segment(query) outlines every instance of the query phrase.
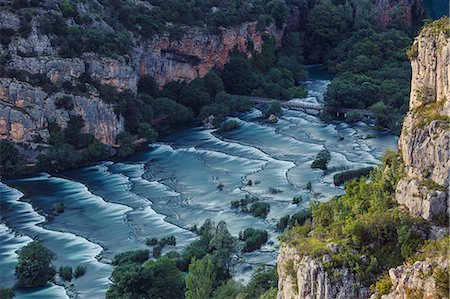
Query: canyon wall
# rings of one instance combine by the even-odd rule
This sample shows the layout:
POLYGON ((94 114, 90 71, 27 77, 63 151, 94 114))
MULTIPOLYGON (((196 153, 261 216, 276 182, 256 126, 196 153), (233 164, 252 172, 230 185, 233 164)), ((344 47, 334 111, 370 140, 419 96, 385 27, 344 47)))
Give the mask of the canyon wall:
MULTIPOLYGON (((410 102, 410 109, 405 118, 398 146, 405 165, 405 174, 396 187, 395 200, 412 214, 431 222, 427 238, 433 240, 450 241, 442 238, 449 234, 448 229, 434 224, 444 224, 449 211, 450 147, 450 46, 449 38, 450 30, 449 18, 433 22, 425 27, 415 41, 409 52, 412 68, 412 78, 410 102)), ((306 255, 299 255, 294 246, 282 242, 278 258, 278 272, 279 278, 277 299, 293 299, 369 298, 396 299, 421 298, 449 298, 447 297, 434 297, 441 291, 443 281, 439 282, 436 273, 446 273, 450 271, 449 253, 437 250, 437 253, 417 261, 411 265, 406 264, 389 270, 389 278, 392 285, 385 295, 373 294, 371 290, 361 285, 350 271, 345 268, 331 269, 326 267, 333 255, 339 253, 339 247, 332 243, 327 244, 327 253, 313 259, 306 255)))
POLYGON ((229 28, 219 28, 220 33, 212 34, 198 30, 192 30, 178 39, 173 39, 168 35, 158 36, 151 41, 136 48, 134 59, 138 64, 138 68, 139 76, 149 75, 154 77, 156 81, 159 85, 163 85, 171 81, 191 81, 198 77, 202 77, 207 74, 210 70, 215 68, 222 69, 229 60, 231 51, 235 49, 251 57, 253 51, 257 53, 261 52, 264 43, 263 38, 266 35, 275 39, 277 47, 281 46, 284 29, 277 29, 274 23, 263 29, 259 28, 257 22, 245 23, 237 27, 229 28))
POLYGON ((447 214, 450 172, 450 45, 446 21, 427 26, 415 40, 410 53, 412 69, 412 76, 410 100, 410 110, 405 117, 399 143, 399 148, 406 166, 406 177, 399 182, 397 189, 396 198, 399 203, 405 205, 414 215, 418 215, 427 220, 432 220, 439 217, 443 217, 447 214))

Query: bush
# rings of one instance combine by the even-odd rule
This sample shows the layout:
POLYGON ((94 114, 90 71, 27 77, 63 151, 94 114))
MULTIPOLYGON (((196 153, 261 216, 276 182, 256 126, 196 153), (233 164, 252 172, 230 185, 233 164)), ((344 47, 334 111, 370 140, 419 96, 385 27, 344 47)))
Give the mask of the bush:
POLYGON ((294 197, 292 201, 292 203, 297 205, 304 200, 303 199, 301 196, 297 196, 299 197, 294 197))
POLYGON ((380 294, 381 295, 385 295, 389 293, 393 285, 391 280, 389 276, 388 275, 384 275, 381 279, 376 282, 376 287, 380 294))
POLYGON ((306 220, 311 218, 311 210, 309 209, 305 209, 303 210, 298 212, 292 215, 289 222, 289 226, 291 227, 297 225, 302 225, 304 224, 306 220))
POLYGON ((78 278, 82 276, 87 272, 87 268, 86 266, 78 265, 75 269, 74 274, 74 278, 78 278))
POLYGON ((59 274, 62 279, 66 281, 71 281, 73 276, 72 269, 70 266, 61 266, 59 270, 59 274))
POLYGON ((286 215, 282 217, 281 217, 277 223, 277 225, 276 225, 278 230, 282 231, 288 226, 290 218, 290 215, 286 215))
POLYGON ((250 207, 249 211, 253 216, 257 217, 266 218, 270 210, 270 204, 265 202, 254 202, 250 207))
POLYGON ((161 245, 157 245, 153 247, 152 256, 155 258, 157 258, 161 256, 162 247, 161 245))
POLYGON ((158 239, 153 237, 154 238, 147 238, 146 241, 146 245, 151 246, 153 246, 157 244, 158 243, 158 239))
POLYGON ((333 176, 333 179, 334 185, 338 186, 350 180, 357 179, 361 177, 362 176, 368 176, 370 173, 374 168, 372 167, 365 167, 367 168, 363 168, 355 170, 351 170, 338 173, 333 176))
POLYGON ((73 107, 72 98, 68 96, 64 96, 60 98, 58 98, 55 102, 55 104, 56 108, 60 109, 63 108, 66 110, 71 110, 73 107))
POLYGON ((230 131, 235 129, 238 128, 238 124, 236 120, 235 120, 230 119, 223 122, 220 127, 221 131, 230 131))
POLYGON ((64 203, 62 202, 58 202, 60 203, 56 203, 54 207, 54 211, 59 214, 63 213, 64 211, 64 203))
POLYGON ((16 267, 16 275, 19 280, 19 285, 25 287, 36 287, 43 286, 53 279, 56 271, 52 265, 52 261, 57 257, 52 251, 48 249, 39 241, 35 240, 23 247, 18 252, 18 263, 16 267))
POLYGON ((12 299, 15 295, 15 291, 13 289, 9 288, 0 288, 0 298, 3 299, 12 299))
POLYGON ((268 107, 264 112, 264 116, 267 118, 268 117, 272 114, 276 115, 278 116, 282 114, 282 110, 281 105, 278 101, 274 101, 270 103, 268 107))
POLYGON ((324 170, 328 169, 327 168, 327 165, 331 157, 330 153, 327 149, 320 151, 317 155, 311 166, 311 168, 318 168, 324 170))
POLYGON ((267 231, 250 228, 246 228, 243 232, 241 231, 239 235, 239 239, 242 241, 245 241, 244 246, 242 250, 244 252, 250 252, 261 248, 262 245, 266 243, 268 239, 268 235, 267 231))
POLYGON ((147 250, 137 250, 135 251, 130 251, 118 254, 113 258, 112 263, 113 266, 119 266, 127 264, 135 264, 133 263, 141 264, 148 260, 149 256, 149 251, 147 250))

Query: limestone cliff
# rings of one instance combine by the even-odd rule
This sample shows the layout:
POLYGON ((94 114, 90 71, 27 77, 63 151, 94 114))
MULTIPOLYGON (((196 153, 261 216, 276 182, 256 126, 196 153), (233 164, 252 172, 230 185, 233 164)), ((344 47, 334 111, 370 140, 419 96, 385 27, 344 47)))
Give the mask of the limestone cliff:
MULTIPOLYGON (((327 271, 323 265, 331 260, 330 254, 325 254, 321 260, 316 260, 308 256, 299 256, 295 248, 286 245, 282 245, 279 251, 277 269, 279 277, 277 299, 336 299, 359 298, 368 298, 370 295, 370 291, 362 286, 348 269, 334 269, 327 271)), ((333 255, 332 249, 329 253, 333 255)))
POLYGON ((405 117, 399 143, 399 148, 406 166, 406 176, 397 186, 396 198, 399 203, 405 205, 413 214, 422 216, 425 220, 432 220, 446 214, 449 189, 450 167, 450 50, 448 22, 448 17, 447 20, 438 21, 426 27, 416 39, 410 51, 412 70, 412 76, 410 102, 410 110, 405 117))
MULTIPOLYGON (((274 38, 279 47, 285 28, 277 29, 273 23, 261 29, 256 22, 244 23, 237 27, 221 28, 218 33, 213 34, 201 29, 189 28, 187 33, 177 38, 172 37, 167 34, 157 35, 150 39, 146 39, 136 36, 133 41, 131 55, 104 57, 94 53, 85 53, 79 57, 67 58, 58 55, 58 48, 51 42, 54 37, 42 33, 38 26, 47 11, 41 8, 27 9, 28 16, 32 16, 30 23, 30 33, 26 35, 19 34, 23 24, 23 10, 10 10, 0 7, 0 31, 12 35, 9 43, 0 43, 0 55, 4 75, 0 79, 0 138, 12 141, 32 161, 46 145, 49 137, 48 124, 54 120, 64 129, 71 115, 80 115, 85 121, 84 133, 93 133, 97 139, 106 144, 115 144, 117 134, 124 130, 124 117, 114 114, 114 107, 101 98, 91 83, 96 82, 105 85, 109 85, 120 91, 125 90, 137 91, 139 77, 145 75, 153 76, 161 86, 173 80, 189 81, 205 75, 212 68, 222 68, 229 60, 231 50, 236 49, 250 56, 261 51, 263 44, 263 36, 267 35, 274 38), (47 78, 53 86, 52 88, 44 88, 41 83, 33 84, 26 83, 37 78, 47 78), (70 97, 72 104, 70 108, 58 107, 56 103, 60 97, 70 97), (87 83, 89 90, 81 92, 72 90, 70 86, 76 87, 87 83)), ((98 2, 93 2, 77 7, 89 14, 89 10, 102 7, 98 2)), ((107 26, 103 22, 97 26, 107 26)), ((48 1, 51 10, 52 2, 48 1)))
MULTIPOLYGON (((395 199, 413 215, 420 216, 431 223, 427 238, 441 240, 440 248, 426 257, 419 255, 412 264, 405 264, 389 270, 389 287, 381 298, 385 299, 430 298, 448 298, 448 273, 450 269, 448 254, 448 238, 441 239, 449 233, 447 228, 435 226, 433 222, 444 223, 449 210, 450 146, 450 46, 449 38, 450 30, 449 18, 446 18, 427 25, 416 39, 408 54, 411 60, 413 74, 410 101, 410 110, 405 117, 399 143, 399 150, 405 165, 405 175, 396 186, 395 199)), ((293 244, 282 243, 278 258, 278 299, 329 298, 380 298, 378 291, 374 294, 368 288, 361 285, 351 272, 345 268, 331 269, 327 266, 339 249, 335 244, 328 244, 326 253, 314 258, 304 255, 299 255, 293 244)), ((359 255, 356 251, 351 254, 359 255)))
POLYGON ((234 48, 250 57, 253 52, 259 53, 262 49, 263 43, 263 37, 266 35, 275 38, 277 45, 280 47, 284 29, 278 29, 272 24, 261 30, 256 22, 245 23, 237 27, 229 28, 220 28, 220 32, 216 34, 212 34, 196 30, 192 30, 178 39, 171 38, 168 34, 154 38, 151 42, 142 45, 136 48, 135 60, 138 62, 139 76, 148 75, 152 75, 161 86, 171 81, 190 81, 198 77, 202 77, 207 74, 209 70, 216 68, 221 69, 230 60, 230 53, 234 48))

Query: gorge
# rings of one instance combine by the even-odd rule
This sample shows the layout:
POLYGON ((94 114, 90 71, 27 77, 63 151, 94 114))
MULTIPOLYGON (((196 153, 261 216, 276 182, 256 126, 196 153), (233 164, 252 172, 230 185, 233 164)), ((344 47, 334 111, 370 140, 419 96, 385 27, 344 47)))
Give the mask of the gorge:
POLYGON ((0 294, 0 298, 65 298, 212 298, 277 299, 306 298, 448 298, 449 248, 448 226, 450 161, 450 25, 448 17, 429 22, 425 17, 442 18, 440 0, 347 1, 264 0, 248 1, 98 0, 92 1, 0 0, 0 294), (49 264, 49 279, 35 285, 23 281, 21 274, 39 276, 39 271, 28 271, 24 250, 35 243, 56 254, 49 264), (279 103, 294 97, 322 108, 320 116, 316 111, 283 109, 279 103), (257 97, 268 99, 257 105, 247 100, 257 97))

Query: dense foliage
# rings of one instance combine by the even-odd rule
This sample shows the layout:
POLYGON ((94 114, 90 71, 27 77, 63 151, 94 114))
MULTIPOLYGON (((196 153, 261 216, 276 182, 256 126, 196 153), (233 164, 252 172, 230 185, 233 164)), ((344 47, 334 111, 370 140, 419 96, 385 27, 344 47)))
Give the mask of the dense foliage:
POLYGON ((426 235, 427 225, 422 221, 411 216, 397 206, 393 200, 395 188, 404 171, 401 157, 389 151, 384 157, 383 166, 373 172, 370 182, 363 178, 349 182, 346 186, 346 193, 342 196, 334 198, 329 203, 317 203, 312 205, 312 222, 308 221, 301 226, 296 226, 284 234, 283 239, 296 247, 300 254, 315 256, 329 252, 326 243, 335 242, 339 247, 339 253, 332 255, 332 261, 325 265, 329 270, 344 266, 350 269, 362 283, 368 286, 384 271, 400 264, 417 250, 423 241, 422 236, 426 235))
POLYGON ((244 245, 242 249, 243 252, 250 252, 261 248, 262 245, 266 243, 268 239, 268 235, 267 231, 263 230, 256 229, 250 228, 246 228, 244 231, 240 232, 239 237, 240 241, 244 241, 244 245))
POLYGON ((35 240, 23 247, 18 252, 18 263, 16 267, 16 275, 19 280, 19 286, 24 287, 36 287, 43 286, 53 279, 56 272, 51 262, 57 257, 54 253, 42 245, 40 241, 35 240))
POLYGON ((333 176, 333 182, 336 186, 344 184, 346 182, 351 180, 360 178, 362 176, 368 176, 373 169, 373 167, 364 167, 366 168, 362 168, 354 170, 350 170, 338 173, 333 176))

